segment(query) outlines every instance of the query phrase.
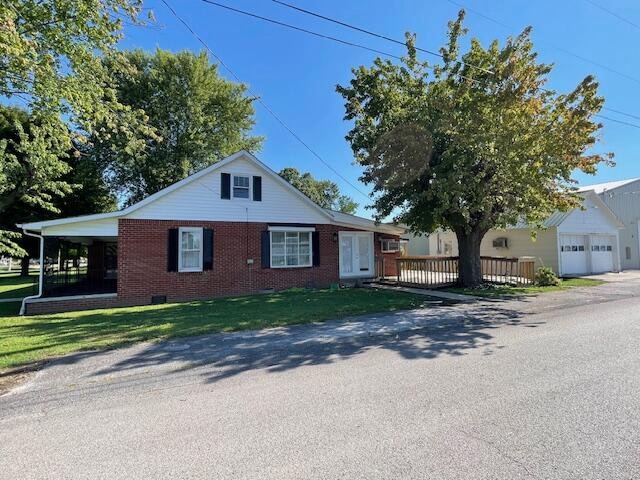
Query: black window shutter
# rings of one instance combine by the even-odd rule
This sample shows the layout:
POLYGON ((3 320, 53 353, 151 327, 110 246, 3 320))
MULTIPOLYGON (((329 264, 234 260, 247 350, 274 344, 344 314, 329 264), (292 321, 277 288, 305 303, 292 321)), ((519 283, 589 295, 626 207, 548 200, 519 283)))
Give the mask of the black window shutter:
POLYGON ((270 268, 270 235, 269 231, 263 231, 261 235, 261 258, 262 268, 270 268))
POLYGON ((230 199, 231 189, 231 175, 228 173, 221 173, 221 198, 224 199, 230 199))
POLYGON ((261 201, 262 199, 262 177, 260 176, 253 176, 253 200, 256 201, 261 201))
POLYGON ((214 231, 211 229, 203 229, 203 270, 213 270, 213 263, 214 231))
POLYGON ((312 254, 313 258, 312 260, 313 266, 320 266, 320 249, 319 232, 315 231, 312 234, 312 254))
POLYGON ((171 272, 172 271, 178 271, 178 228, 168 229, 168 265, 167 270, 171 272))

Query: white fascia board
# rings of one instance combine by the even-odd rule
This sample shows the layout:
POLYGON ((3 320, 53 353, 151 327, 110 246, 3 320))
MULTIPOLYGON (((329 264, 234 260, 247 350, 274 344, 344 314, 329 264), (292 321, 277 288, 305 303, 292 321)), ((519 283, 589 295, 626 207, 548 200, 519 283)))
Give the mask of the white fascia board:
POLYGON ((26 223, 22 224, 17 224, 17 227, 27 230, 37 231, 41 231, 42 228, 59 225, 106 219, 122 216, 123 211, 117 211, 115 212, 111 212, 74 217, 70 217, 52 220, 26 223))

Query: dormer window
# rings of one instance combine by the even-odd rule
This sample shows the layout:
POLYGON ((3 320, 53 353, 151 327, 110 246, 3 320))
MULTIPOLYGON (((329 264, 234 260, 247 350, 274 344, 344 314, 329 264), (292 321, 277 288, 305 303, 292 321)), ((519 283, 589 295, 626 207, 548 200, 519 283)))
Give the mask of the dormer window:
POLYGON ((233 198, 242 198, 249 199, 250 177, 242 175, 233 175, 233 198))

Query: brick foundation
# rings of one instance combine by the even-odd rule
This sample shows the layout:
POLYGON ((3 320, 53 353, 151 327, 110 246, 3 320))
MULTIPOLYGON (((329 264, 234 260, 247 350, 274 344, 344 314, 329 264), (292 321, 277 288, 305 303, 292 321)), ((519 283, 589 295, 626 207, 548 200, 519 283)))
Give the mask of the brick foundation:
POLYGON ((92 297, 74 299, 31 302, 27 301, 26 306, 26 315, 35 315, 64 312, 70 311, 112 308, 126 305, 118 297, 92 297))

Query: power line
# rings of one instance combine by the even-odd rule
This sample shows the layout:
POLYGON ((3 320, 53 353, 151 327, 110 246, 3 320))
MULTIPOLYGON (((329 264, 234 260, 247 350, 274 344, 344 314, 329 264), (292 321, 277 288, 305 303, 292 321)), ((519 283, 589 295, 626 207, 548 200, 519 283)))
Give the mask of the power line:
MULTIPOLYGON (((566 49, 565 48, 555 44, 547 42, 542 42, 568 55, 601 68, 632 81, 640 84, 640 79, 637 78, 603 64, 566 49)), ((466 6, 454 0, 446 0, 459 8, 462 8, 476 15, 502 27, 509 30, 514 30, 514 27, 487 15, 478 10, 466 6)))
MULTIPOLYGON (((393 43, 406 46, 406 42, 395 39, 345 22, 322 15, 279 0, 271 0, 274 2, 284 6, 312 16, 334 23, 371 36, 386 40, 393 43)), ((414 48, 418 51, 442 58, 444 58, 444 55, 434 51, 415 46, 414 48)), ((494 72, 485 68, 464 62, 465 64, 471 67, 493 75, 494 72)))
POLYGON ((250 12, 242 10, 219 3, 211 0, 201 0, 205 3, 209 4, 231 11, 265 21, 274 24, 295 30, 325 39, 331 40, 342 44, 366 50, 400 60, 400 56, 365 46, 364 45, 348 41, 299 27, 290 24, 266 17, 250 12))
POLYGON ((584 0, 588 3, 597 8, 618 19, 623 22, 628 24, 634 27, 640 31, 640 25, 630 20, 625 17, 620 15, 609 9, 600 5, 594 1, 590 0, 584 0))
POLYGON ((597 117, 610 121, 621 124, 640 129, 640 125, 621 120, 614 119, 600 114, 594 114, 595 117, 597 117))
MULTIPOLYGON (((315 157, 340 178, 357 192, 368 199, 371 198, 347 179, 328 163, 299 136, 257 95, 247 86, 247 92, 255 98, 275 120, 315 157)), ((184 26, 204 47, 239 83, 243 83, 239 77, 208 45, 172 7, 167 0, 161 0, 175 18, 181 22, 184 26)))
MULTIPOLYGON (((372 48, 358 43, 347 41, 342 39, 317 32, 263 16, 250 12, 225 5, 211 0, 201 0, 202 2, 257 19, 305 33, 324 39, 334 41, 347 46, 350 46, 366 50, 382 55, 390 57, 401 61, 403 57, 372 48)), ((478 80, 461 74, 455 74, 461 78, 478 84, 483 83, 478 80)), ((435 66, 425 65, 425 67, 431 70, 435 70, 435 66)))
MULTIPOLYGON (((313 16, 369 35, 387 40, 397 44, 406 45, 405 43, 378 33, 338 20, 286 3, 280 0, 271 0, 274 2, 296 10, 313 16)), ((635 119, 640 120, 640 116, 628 113, 615 109, 603 106, 602 109, 635 119)), ((508 29, 512 28, 501 22, 485 15, 479 12, 473 12, 508 29)), ((201 0, 207 3, 211 3, 232 10, 260 18, 264 18, 234 9, 209 0, 201 0)), ((469 64, 465 64, 471 67, 479 69, 495 76, 494 72, 469 64)), ((423 49, 416 47, 417 50, 429 53, 443 58, 442 55, 423 49)), ((620 121, 619 123, 640 128, 640 126, 625 122, 620 121)), ((462 8, 467 8, 462 5, 454 1, 448 0, 452 3, 462 8)), ((479 80, 459 75, 463 78, 476 82, 479 80)), ((325 36, 323 37, 346 43, 346 42, 330 37, 325 36)), ((572 53, 559 47, 556 47, 571 55, 572 53)), ((610 70, 615 71, 603 65, 597 64, 602 67, 610 70)), ((367 49, 367 47, 356 44, 358 47, 367 49)), ((632 77, 627 78, 640 82, 640 81, 632 77)), ((554 93, 547 89, 541 89, 544 91, 554 93)), ((583 57, 578 56, 578 58, 589 61, 583 57)), ((388 55, 394 58, 399 58, 394 55, 388 55)), ((288 25, 290 28, 301 29, 288 25)), ((626 75, 620 72, 616 72, 622 75, 626 75)), ((275 21, 275 23, 283 23, 275 21)), ((317 34, 307 31, 309 33, 317 34)), ((610 119, 615 122, 616 120, 610 119)))

